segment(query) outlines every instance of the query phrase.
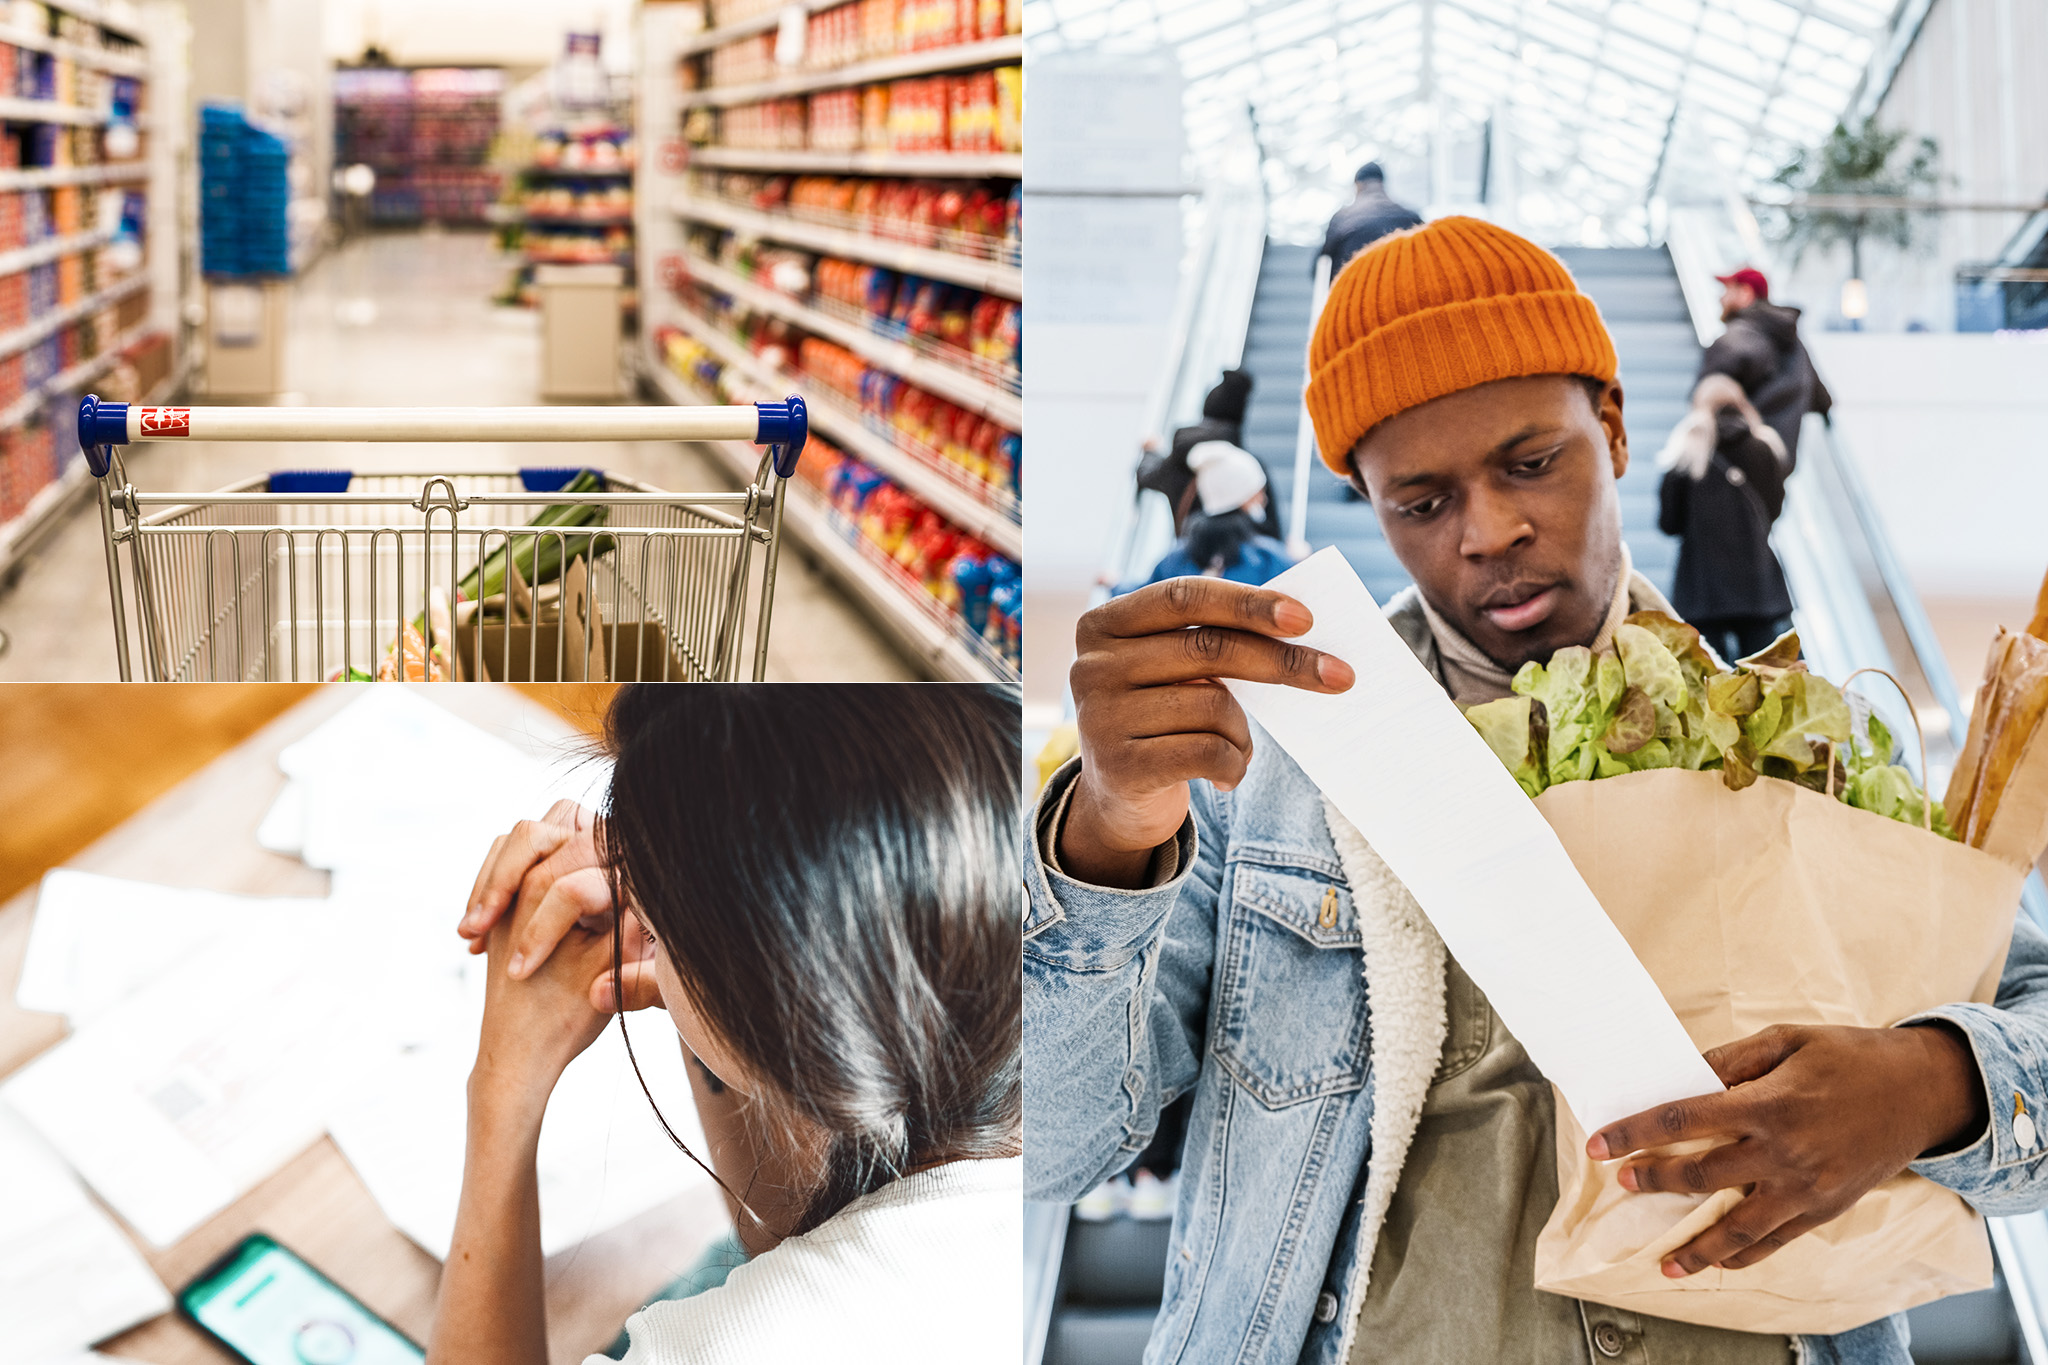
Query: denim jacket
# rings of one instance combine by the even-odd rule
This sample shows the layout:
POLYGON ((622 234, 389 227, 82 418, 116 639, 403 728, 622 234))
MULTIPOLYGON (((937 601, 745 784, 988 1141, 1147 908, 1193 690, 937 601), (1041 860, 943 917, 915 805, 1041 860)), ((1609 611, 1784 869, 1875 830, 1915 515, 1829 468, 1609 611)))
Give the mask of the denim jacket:
MULTIPOLYGON (((1076 759, 1053 776, 1027 829, 1024 1040, 1026 1197, 1069 1202, 1128 1166, 1150 1140, 1165 1106, 1194 1092, 1161 1309, 1145 1362, 1341 1365, 1356 1302, 1354 1266, 1372 1253, 1356 1193, 1374 1168, 1375 1030, 1362 963, 1361 914, 1328 827, 1319 791, 1268 735, 1254 727, 1255 753, 1245 780, 1231 793, 1197 781, 1164 884, 1131 892, 1086 885, 1045 864, 1038 837, 1080 770, 1076 759)), ((2048 1111, 2048 937, 2025 918, 2017 924, 1995 1004, 1951 1004, 1916 1017, 1948 1020, 1967 1036, 1986 1085, 1990 1126, 1971 1146, 1911 1166, 1989 1215, 2016 1214, 2048 1207, 2040 1140, 2021 1148, 2012 1130, 2016 1095, 2032 1115, 2048 1111)), ((1806 1365, 1911 1365, 1901 1315, 1841 1335, 1798 1339, 1806 1365)))

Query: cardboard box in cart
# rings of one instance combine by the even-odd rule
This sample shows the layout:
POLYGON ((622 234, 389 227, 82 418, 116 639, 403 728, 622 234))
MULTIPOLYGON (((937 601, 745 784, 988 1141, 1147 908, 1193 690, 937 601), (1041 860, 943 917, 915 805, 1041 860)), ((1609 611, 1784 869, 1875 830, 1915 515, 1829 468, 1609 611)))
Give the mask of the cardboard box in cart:
POLYGON ((606 622, 592 596, 589 564, 581 557, 573 558, 559 582, 534 591, 523 582, 516 561, 508 566, 507 592, 480 604, 477 613, 455 623, 456 678, 465 681, 564 681, 597 682, 623 678, 652 681, 683 680, 697 675, 671 646, 664 624, 654 621, 606 622))
POLYGON ((524 623, 495 621, 455 629, 458 681, 608 681, 615 678, 651 681, 689 679, 698 676, 669 646, 664 628, 657 622, 605 623, 590 634, 591 653, 585 656, 585 631, 572 624, 567 641, 563 640, 561 622, 524 623))

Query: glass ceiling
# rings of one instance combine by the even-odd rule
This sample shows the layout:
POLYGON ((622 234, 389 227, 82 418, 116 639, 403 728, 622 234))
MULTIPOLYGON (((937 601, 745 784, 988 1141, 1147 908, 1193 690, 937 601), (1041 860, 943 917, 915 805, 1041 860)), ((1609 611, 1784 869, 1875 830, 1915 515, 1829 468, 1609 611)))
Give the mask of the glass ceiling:
POLYGON ((1899 0, 1025 0, 1027 51, 1173 51, 1186 84, 1186 127, 1197 171, 1214 177, 1249 119, 1262 156, 1274 237, 1318 241, 1327 215, 1350 196, 1350 174, 1366 158, 1380 159, 1395 197, 1432 212, 1487 202, 1491 215, 1551 244, 1626 244, 1650 241, 1658 191, 1713 197, 1766 180, 1797 148, 1816 144, 1849 109, 1899 0))

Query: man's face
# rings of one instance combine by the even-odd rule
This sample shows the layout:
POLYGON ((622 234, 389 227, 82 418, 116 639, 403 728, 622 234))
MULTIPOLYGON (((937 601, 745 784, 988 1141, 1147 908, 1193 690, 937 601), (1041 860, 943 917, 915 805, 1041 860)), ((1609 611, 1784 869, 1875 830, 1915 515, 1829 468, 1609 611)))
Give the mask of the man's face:
POLYGON ((1499 380, 1425 403, 1376 425, 1353 452, 1355 478, 1372 502, 1387 539, 1431 606, 1495 661, 1511 669, 1596 637, 1611 605, 1622 560, 1616 483, 1628 462, 1619 385, 1608 384, 1596 409, 1582 380, 1562 375, 1499 380))
POLYGON ((1750 307, 1758 300, 1753 288, 1739 282, 1730 282, 1725 285, 1721 303, 1721 315, 1724 322, 1730 320, 1738 313, 1750 307))

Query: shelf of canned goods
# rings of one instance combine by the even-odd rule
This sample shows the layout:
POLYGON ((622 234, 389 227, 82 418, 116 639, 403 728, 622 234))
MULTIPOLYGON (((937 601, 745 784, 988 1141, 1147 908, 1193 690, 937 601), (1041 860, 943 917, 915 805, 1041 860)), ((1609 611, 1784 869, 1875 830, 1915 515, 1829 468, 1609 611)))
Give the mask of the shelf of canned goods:
POLYGON ((63 0, 6 6, 0 28, 0 577, 9 573, 63 508, 87 489, 74 432, 77 395, 86 385, 121 399, 161 398, 175 388, 180 371, 178 301, 188 267, 177 229, 178 131, 184 99, 181 59, 155 27, 163 16, 125 3, 63 0))
POLYGON ((642 23, 643 130, 636 234, 643 291, 642 369, 653 389, 675 402, 731 401, 793 387, 809 401, 815 431, 787 508, 796 540, 933 677, 1014 679, 1020 674, 1017 617, 1022 542, 1016 469, 1021 429, 1021 12, 1003 0, 807 0, 795 6, 728 0, 712 4, 709 28, 689 33, 650 10, 642 23))

